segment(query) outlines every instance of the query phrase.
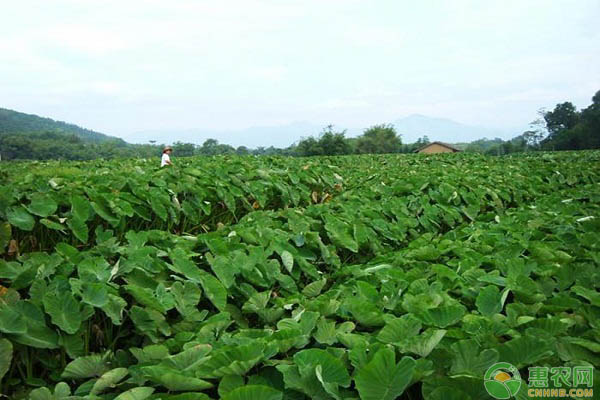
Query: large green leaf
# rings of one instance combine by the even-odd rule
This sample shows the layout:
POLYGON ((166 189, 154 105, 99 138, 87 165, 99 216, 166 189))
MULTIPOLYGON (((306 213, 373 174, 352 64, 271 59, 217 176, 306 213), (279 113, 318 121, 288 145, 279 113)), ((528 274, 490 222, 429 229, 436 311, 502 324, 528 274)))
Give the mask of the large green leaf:
POLYGON ((338 384, 343 387, 348 387, 350 384, 350 378, 347 369, 340 360, 324 350, 318 349, 310 349, 306 350, 302 350, 294 355, 294 360, 300 371, 314 371, 317 365, 321 365, 322 369, 321 375, 326 382, 338 384))
POLYGON ((13 352, 13 348, 12 344, 9 340, 5 339, 0 339, 0 383, 6 373, 9 369, 11 364, 13 352))
POLYGON ((47 217, 54 214, 56 212, 58 205, 50 195, 46 194, 39 193, 35 193, 31 198, 31 202, 27 208, 29 212, 30 212, 41 217, 47 217))
POLYGON ((203 378, 218 378, 227 375, 243 375, 264 358, 265 344, 259 343, 238 346, 225 346, 212 352, 209 359, 201 364, 196 371, 196 376, 203 378))
POLYGON ((15 342, 36 348, 49 349, 55 349, 59 347, 59 337, 57 333, 46 326, 40 325, 33 325, 28 327, 27 331, 22 334, 18 334, 11 337, 15 342))
POLYGON ((376 305, 361 298, 355 297, 346 301, 346 304, 353 317, 358 324, 368 327, 374 327, 383 326, 385 323, 383 311, 376 305))
POLYGON ((109 370, 108 363, 105 356, 96 354, 94 355, 80 357, 70 362, 65 368, 61 376, 63 378, 73 378, 80 379, 85 378, 100 377, 109 370))
POLYGON ((109 300, 108 295, 108 288, 106 284, 100 283, 86 283, 83 285, 82 296, 82 301, 95 307, 103 307, 107 304, 109 300))
POLYGON ((90 202, 82 196, 75 195, 70 198, 71 206, 71 212, 74 217, 80 221, 84 222, 88 220, 90 216, 90 202))
POLYGON ((282 400, 283 396, 283 393, 271 387, 263 385, 247 385, 245 386, 239 387, 230 391, 224 396, 223 395, 222 400, 282 400))
POLYGON ((298 348, 303 348, 308 344, 310 339, 308 335, 304 334, 300 329, 292 328, 287 328, 285 329, 281 329, 274 333, 269 339, 276 343, 278 347, 280 353, 284 353, 288 351, 293 347, 298 348))
POLYGON ((70 218, 67 220, 67 224, 75 236, 80 242, 84 243, 88 243, 89 233, 88 228, 85 222, 78 218, 70 218))
POLYGON ((487 286, 480 291, 476 301, 476 305, 480 313, 485 316, 490 316, 500 312, 503 308, 502 295, 496 285, 487 286))
POLYGON ((223 286, 219 280, 210 274, 204 271, 200 271, 200 283, 203 289, 206 296, 214 305, 219 311, 225 311, 227 303, 227 289, 223 286))
POLYGON ((510 363, 518 368, 528 365, 532 365, 553 355, 554 353, 551 343, 543 339, 529 336, 521 336, 523 337, 516 338, 504 343, 498 347, 501 361, 510 363))
POLYGON ((212 387, 213 384, 204 380, 183 374, 175 370, 162 366, 149 366, 141 368, 142 372, 153 382, 158 384, 172 391, 198 391, 207 389, 212 387))
POLYGON ((573 286, 571 289, 572 292, 584 298, 590 302, 593 306, 600 307, 600 295, 596 290, 592 290, 581 286, 573 286))
POLYGON ((120 381, 128 374, 127 368, 116 368, 111 370, 104 373, 94 384, 90 393, 92 395, 97 395, 108 389, 115 388, 120 381))
POLYGON ((85 355, 85 347, 84 338, 81 334, 77 333, 78 334, 70 335, 64 334, 60 336, 59 343, 65 350, 69 356, 74 359, 85 355))
POLYGON ((120 297, 110 294, 108 294, 108 299, 107 303, 103 306, 101 308, 111 320, 114 325, 121 325, 124 309, 127 304, 125 300, 120 297))
POLYGON ((181 352, 167 357, 160 364, 183 373, 192 372, 209 359, 207 355, 211 352, 212 348, 209 344, 199 344, 192 347, 188 348, 181 352))
POLYGON ((202 273, 206 273, 206 271, 201 270, 188 256, 184 250, 180 248, 177 248, 170 252, 169 253, 169 257, 172 261, 172 264, 167 264, 168 268, 177 273, 183 275, 186 279, 191 281, 195 283, 202 283, 202 273))
POLYGON ((308 297, 314 297, 318 296, 321 292, 326 283, 326 279, 322 279, 311 283, 304 287, 302 291, 303 294, 308 297))
POLYGON ((149 308, 151 308, 163 314, 167 311, 166 307, 163 305, 155 295, 155 292, 151 289, 142 287, 135 285, 124 285, 123 287, 136 301, 136 302, 149 308))
POLYGON ((304 393, 312 399, 321 399, 340 398, 339 386, 348 387, 350 383, 350 378, 344 364, 337 358, 325 350, 317 349, 310 349, 301 351, 295 354, 294 359, 295 365, 290 365, 280 364, 276 368, 282 373, 286 389, 293 389, 304 393))
POLYGON ((92 202, 90 203, 95 212, 102 218, 108 222, 114 227, 118 225, 120 221, 120 219, 109 207, 105 205, 100 201, 96 202, 92 202))
POLYGON ((59 292, 48 291, 44 296, 43 302, 45 310, 51 317, 53 323, 69 334, 73 334, 78 331, 83 320, 83 316, 81 312, 80 304, 75 299, 71 292, 65 291, 57 291, 59 292))
POLYGON ((106 259, 102 257, 88 257, 78 263, 77 267, 78 273, 81 280, 89 282, 103 282, 105 283, 109 281, 111 277, 111 273, 112 269, 106 259))
POLYGON ((140 307, 136 305, 129 310, 129 317, 133 322, 137 330, 143 334, 148 336, 154 343, 158 342, 161 334, 167 336, 171 334, 171 329, 169 325, 166 321, 164 315, 155 310, 140 307))
POLYGON ((137 348, 130 348, 129 350, 134 356, 140 364, 153 364, 166 358, 169 357, 169 350, 166 346, 157 344, 155 345, 148 345, 141 349, 137 348))
POLYGON ((395 353, 393 349, 387 348, 383 348, 377 352, 370 362, 358 370, 355 379, 356 386, 362 400, 394 400, 402 394, 411 381, 414 371, 416 365, 415 360, 409 357, 403 357, 397 365, 395 361, 395 353))
POLYGON ((55 398, 51 391, 47 388, 45 387, 41 387, 43 388, 39 388, 32 390, 29 394, 29 400, 55 400, 55 398))
POLYGON ((458 322, 465 314, 467 310, 463 305, 457 304, 459 305, 443 306, 427 310, 418 314, 418 316, 424 324, 441 328, 445 328, 458 322))
POLYGON ((335 325, 336 325, 335 321, 330 321, 325 318, 321 318, 317 324, 317 330, 313 335, 316 341, 321 344, 326 344, 331 345, 337 341, 335 325))
POLYGON ((33 216, 27 212, 27 210, 23 207, 13 207, 7 211, 7 218, 9 223, 14 226, 22 230, 27 231, 31 231, 35 224, 35 220, 33 216))
POLYGON ((419 335, 413 337, 401 342, 398 346, 401 352, 410 352, 418 355, 422 357, 427 357, 438 344, 447 332, 446 330, 441 330, 429 329, 419 335))
POLYGON ((159 192, 155 191, 150 199, 150 202, 152 209, 161 220, 166 221, 167 217, 167 210, 164 204, 168 202, 167 198, 165 196, 161 196, 159 192))
POLYGON ((16 307, 12 305, 0 303, 0 332, 11 334, 24 334, 27 330, 27 325, 25 320, 22 315, 16 307))
POLYGON ((30 301, 19 301, 13 305, 16 311, 22 318, 25 322, 27 328, 25 332, 12 335, 11 339, 18 343, 37 348, 53 349, 59 347, 58 340, 59 338, 56 332, 46 326, 45 318, 43 313, 35 304, 30 301))
POLYGON ((499 357, 498 351, 494 349, 489 349, 481 350, 476 340, 462 340, 451 345, 453 355, 451 371, 453 375, 469 376, 475 378, 480 378, 484 375, 486 370, 493 364, 498 361, 499 357))
POLYGON ((29 394, 28 400, 56 400, 71 399, 71 391, 68 385, 63 382, 59 382, 55 387, 53 394, 48 388, 44 387, 32 390, 29 394))
POLYGON ((218 390, 219 396, 222 398, 228 393, 237 388, 244 386, 244 377, 237 375, 227 375, 222 377, 219 383, 218 390))
POLYGON ((342 247, 346 248, 354 253, 358 253, 358 244, 355 240, 353 236, 352 228, 347 224, 339 219, 331 215, 325 215, 325 228, 328 234, 332 241, 342 247))
POLYGON ((197 309, 197 305, 201 299, 202 291, 196 284, 190 281, 185 281, 184 283, 176 282, 171 286, 171 292, 175 302, 175 306, 177 310, 182 316, 187 317, 193 315, 197 309))
POLYGON ((54 230, 62 232, 60 233, 65 233, 65 226, 61 225, 61 224, 51 220, 44 218, 43 218, 39 220, 40 223, 48 228, 54 230))
POLYGON ((207 252, 206 257, 213 271, 217 277, 221 282, 225 288, 230 288, 235 282, 235 277, 240 269, 238 265, 230 260, 228 257, 222 256, 213 256, 207 252))
POLYGON ((411 314, 407 314, 399 318, 391 317, 393 318, 388 319, 386 323, 377 336, 377 339, 385 343, 399 343, 418 334, 421 329, 421 322, 411 314))
POLYGON ((150 387, 138 387, 126 391, 114 398, 114 400, 143 400, 151 396, 155 389, 150 387))
POLYGON ((283 251, 282 251, 280 257, 281 255, 282 262, 284 266, 290 274, 291 273, 292 273, 294 262, 294 257, 289 251, 285 250, 283 251))
POLYGON ((60 400, 64 399, 67 400, 68 397, 71 396, 71 390, 68 384, 64 382, 60 382, 55 385, 54 392, 54 394, 55 400, 60 400))

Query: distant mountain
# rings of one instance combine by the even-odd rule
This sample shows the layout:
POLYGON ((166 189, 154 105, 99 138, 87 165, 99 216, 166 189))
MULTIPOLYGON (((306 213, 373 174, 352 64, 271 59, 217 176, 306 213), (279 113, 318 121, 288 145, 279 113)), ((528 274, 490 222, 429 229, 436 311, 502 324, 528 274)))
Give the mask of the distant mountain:
MULTIPOLYGON (((199 144, 210 138, 235 147, 242 145, 251 148, 274 146, 280 148, 288 147, 293 143, 299 141, 302 137, 317 136, 325 127, 307 122, 295 122, 286 125, 274 126, 253 127, 237 130, 177 129, 151 130, 141 131, 122 136, 128 141, 134 143, 147 143, 152 140, 159 144, 163 143, 168 144, 178 141, 199 144)), ((515 136, 514 132, 509 132, 481 127, 467 125, 448 119, 436 118, 415 114, 392 122, 398 133, 402 135, 402 143, 414 143, 419 138, 427 135, 431 141, 440 141, 452 143, 462 143, 487 138, 491 139, 498 137, 505 139, 515 136)), ((347 130, 347 137, 355 137, 361 135, 365 128, 353 127, 347 130)), ((345 129, 336 125, 336 129, 345 129)))
MULTIPOLYGON (((213 138, 224 144, 253 148, 273 146, 279 148, 285 148, 305 137, 316 136, 323 130, 324 126, 306 122, 295 122, 284 125, 255 127, 233 130, 187 129, 166 129, 141 131, 126 135, 121 139, 80 127, 76 125, 6 109, 0 108, 0 134, 41 132, 48 131, 74 134, 88 143, 98 143, 114 140, 133 143, 148 143, 153 140, 158 144, 171 144, 178 141, 201 145, 206 139, 213 138)), ((465 143, 485 138, 493 139, 499 137, 505 139, 513 137, 516 133, 463 124, 449 119, 429 117, 417 113, 391 122, 402 137, 403 143, 412 143, 426 134, 431 141, 440 141, 452 143, 465 143)), ((347 130, 347 137, 355 137, 361 135, 365 128, 354 127, 347 130)), ((337 129, 344 129, 337 125, 337 129)))
POLYGON ((137 143, 147 143, 152 140, 159 144, 161 143, 170 144, 176 141, 198 144, 202 144, 207 139, 216 139, 219 143, 228 144, 234 146, 245 146, 251 148, 274 146, 280 148, 288 147, 293 143, 298 141, 303 137, 316 136, 323 130, 323 126, 316 125, 305 122, 296 122, 279 126, 252 127, 239 130, 209 130, 205 129, 165 130, 149 130, 136 132, 125 136, 128 142, 137 143))
POLYGON ((98 143, 116 140, 124 142, 122 139, 107 135, 64 122, 42 117, 35 115, 23 113, 7 109, 0 108, 0 134, 21 134, 45 132, 46 131, 59 132, 69 134, 73 134, 80 138, 85 142, 94 143, 98 143))
POLYGON ((494 138, 498 137, 506 139, 516 135, 514 133, 463 124, 449 119, 430 117, 418 114, 414 114, 394 121, 393 123, 398 133, 402 135, 402 140, 405 144, 414 142, 419 138, 427 135, 431 141, 439 141, 451 143, 464 142, 469 142, 484 138, 494 138))

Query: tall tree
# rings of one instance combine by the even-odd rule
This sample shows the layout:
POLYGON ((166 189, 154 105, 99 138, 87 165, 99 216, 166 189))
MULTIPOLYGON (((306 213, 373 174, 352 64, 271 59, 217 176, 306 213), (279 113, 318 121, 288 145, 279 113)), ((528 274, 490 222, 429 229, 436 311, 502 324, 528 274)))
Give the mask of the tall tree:
POLYGON ((301 140, 296 147, 296 154, 302 156, 331 155, 339 155, 350 154, 352 150, 351 145, 345 137, 346 130, 339 132, 334 130, 334 125, 329 125, 320 133, 318 140, 312 136, 301 140))
POLYGON ((572 129, 579 122, 579 114, 577 111, 575 106, 570 102, 563 102, 565 103, 557 104, 554 110, 545 113, 544 117, 549 134, 550 137, 557 134, 566 129, 572 129))
POLYGON ((358 153, 380 154, 387 153, 396 153, 401 151, 402 145, 401 139, 392 124, 382 124, 373 126, 364 131, 363 135, 359 137, 356 144, 358 153))
POLYGON ((351 148, 345 137, 346 131, 337 132, 333 130, 333 125, 329 125, 321 134, 319 141, 322 151, 324 155, 339 155, 350 154, 351 148))

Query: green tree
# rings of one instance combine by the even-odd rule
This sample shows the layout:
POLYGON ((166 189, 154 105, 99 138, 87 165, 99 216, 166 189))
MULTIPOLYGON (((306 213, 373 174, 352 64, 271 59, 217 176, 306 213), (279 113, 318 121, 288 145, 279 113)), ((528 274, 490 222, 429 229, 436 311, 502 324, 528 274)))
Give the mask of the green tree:
POLYGON ((311 137, 301 139, 296 147, 297 155, 302 156, 309 156, 322 155, 322 150, 318 142, 315 138, 311 136, 311 137))
POLYGON ((357 153, 372 154, 395 153, 400 152, 402 148, 402 141, 392 124, 382 124, 373 126, 364 131, 363 135, 358 138, 357 143, 357 153))
POLYGON ((560 104, 557 104, 554 110, 544 113, 544 118, 546 123, 546 127, 549 132, 549 138, 557 134, 564 130, 573 128, 579 122, 579 114, 577 111, 575 106, 570 102, 565 102, 560 104))
POLYGON ((205 155, 209 155, 209 156, 218 154, 218 148, 219 144, 217 140, 216 139, 208 138, 210 139, 206 139, 202 145, 199 150, 200 154, 205 155))
POLYGON ((338 155, 351 154, 353 148, 345 137, 346 130, 339 132, 335 131, 333 125, 327 125, 317 139, 312 136, 301 140, 295 148, 296 154, 300 156, 334 155, 338 155))
POLYGON ((346 131, 337 132, 333 130, 333 125, 328 125, 323 131, 320 136, 319 144, 322 149, 322 154, 327 155, 341 155, 350 154, 351 150, 351 147, 345 137, 346 131))
POLYGON ((239 146, 238 148, 237 146, 236 153, 238 155, 246 155, 250 154, 250 150, 245 146, 239 146))
POLYGON ((194 144, 190 143, 183 143, 179 141, 178 141, 173 144, 173 151, 176 156, 180 157, 184 157, 191 156, 195 155, 195 150, 196 146, 194 144))
POLYGON ((548 137, 541 142, 543 148, 549 150, 569 150, 592 149, 600 148, 600 90, 592 98, 592 104, 578 113, 575 107, 569 102, 557 104, 554 110, 549 112, 545 113, 544 118, 549 133, 548 137))

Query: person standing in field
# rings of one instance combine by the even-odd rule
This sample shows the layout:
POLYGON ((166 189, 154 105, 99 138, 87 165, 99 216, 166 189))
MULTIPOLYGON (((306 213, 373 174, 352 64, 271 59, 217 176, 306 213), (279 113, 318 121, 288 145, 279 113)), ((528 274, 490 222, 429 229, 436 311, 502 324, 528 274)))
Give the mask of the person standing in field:
POLYGON ((161 167, 163 167, 166 165, 172 165, 172 163, 170 159, 170 155, 172 152, 172 148, 169 146, 168 146, 163 149, 163 152, 161 160, 161 167))

